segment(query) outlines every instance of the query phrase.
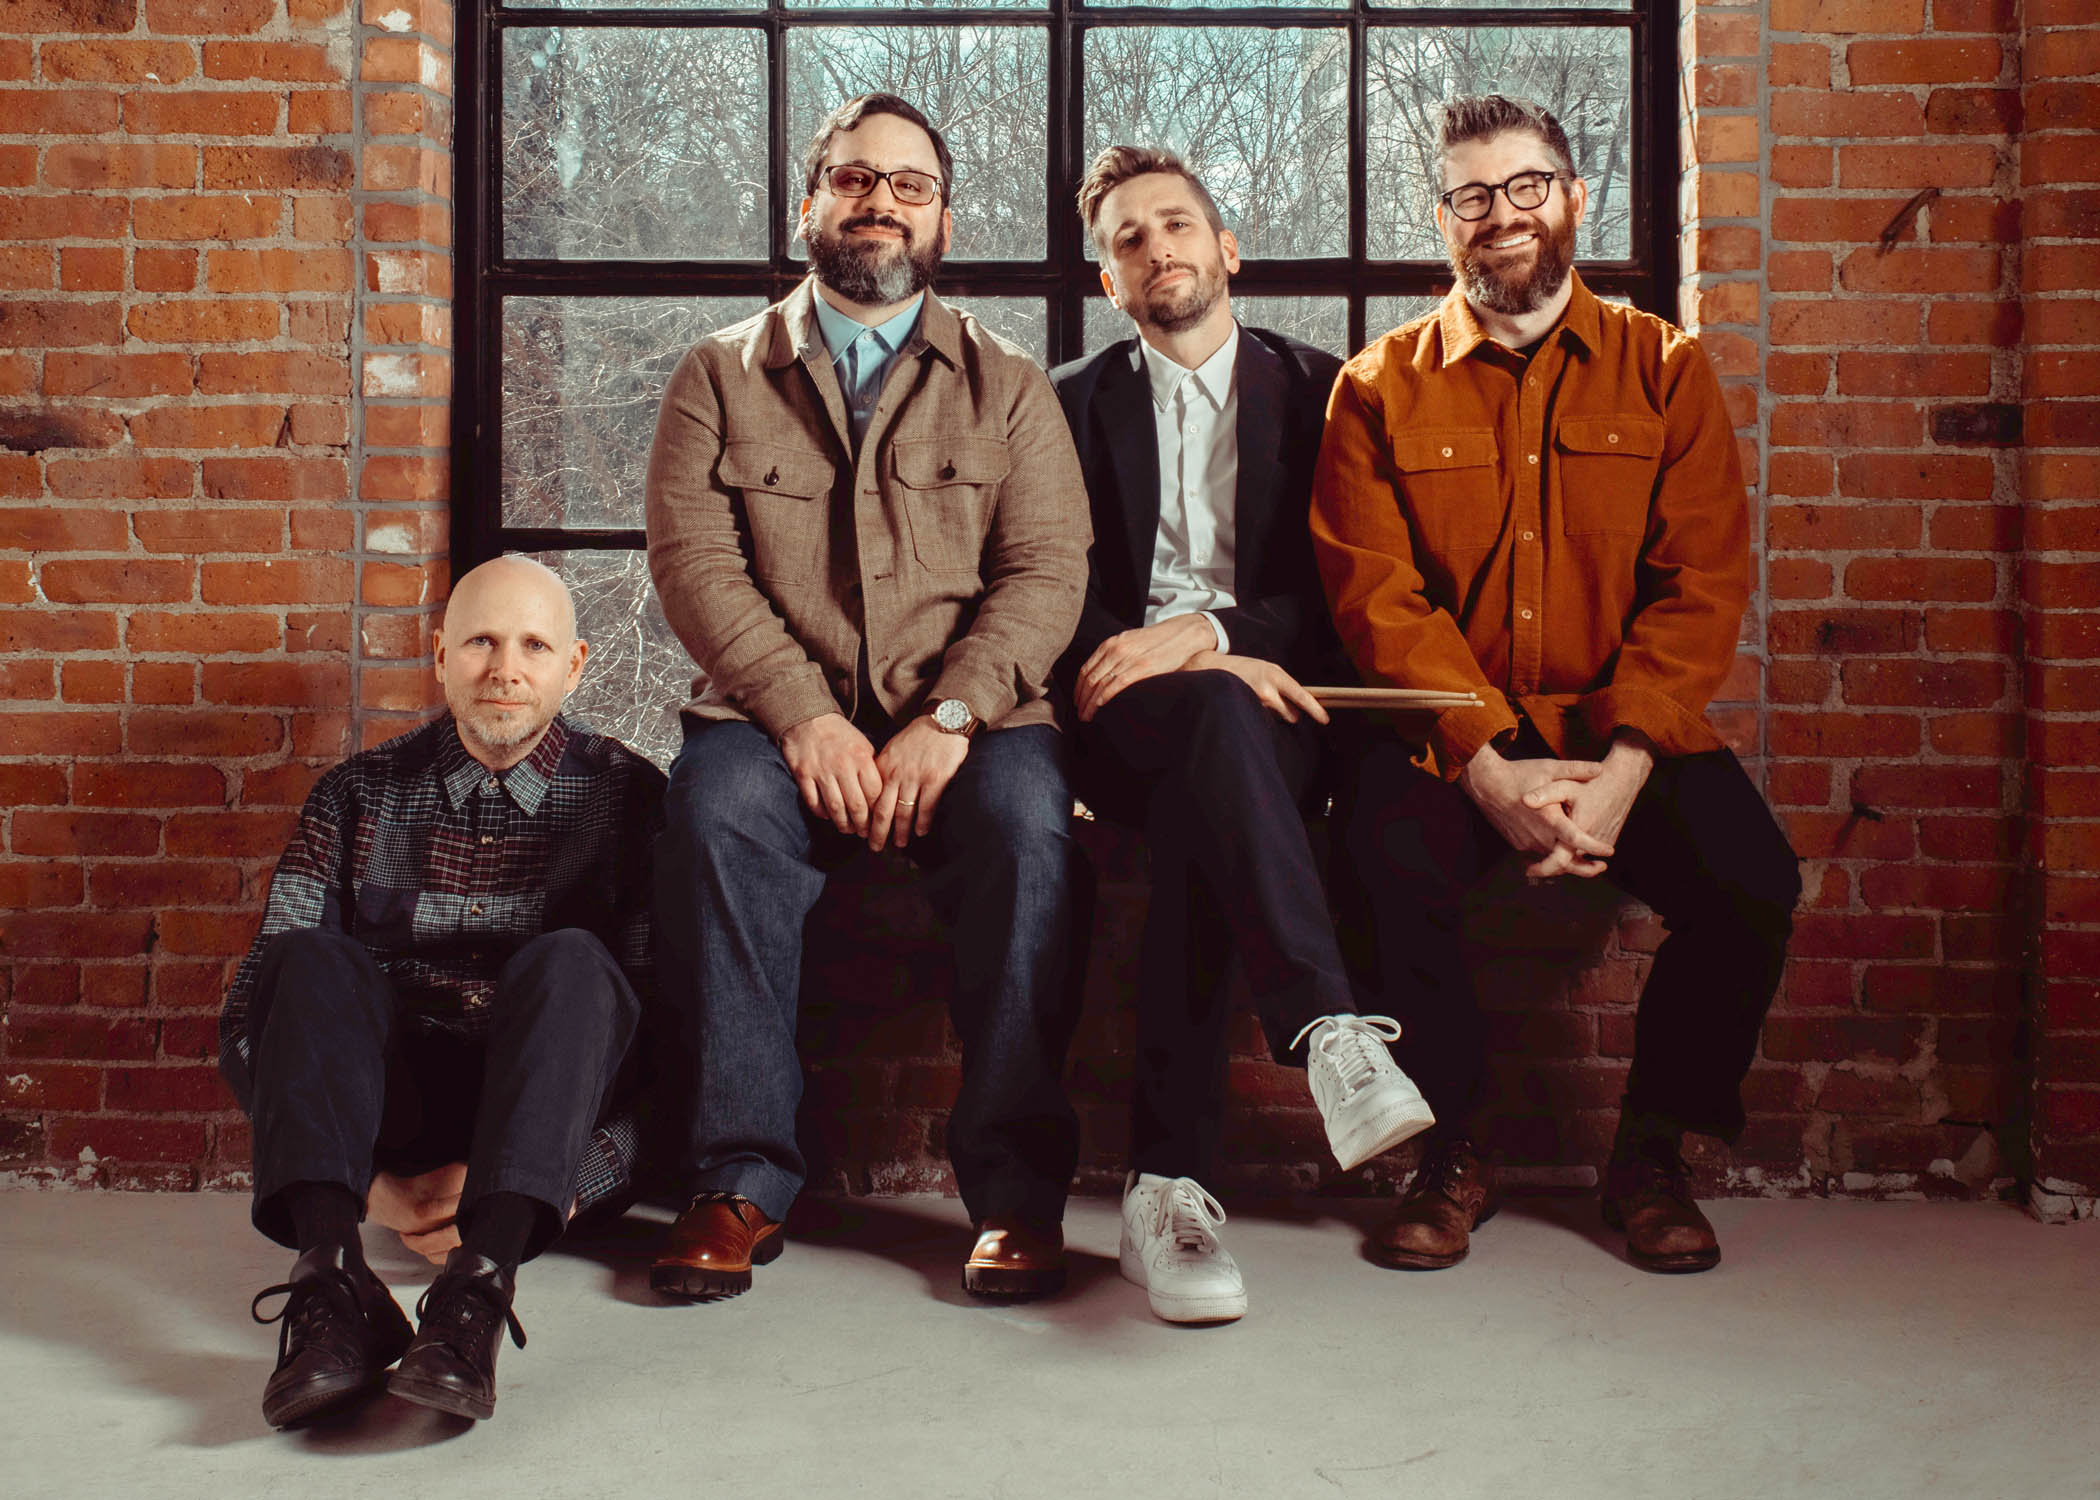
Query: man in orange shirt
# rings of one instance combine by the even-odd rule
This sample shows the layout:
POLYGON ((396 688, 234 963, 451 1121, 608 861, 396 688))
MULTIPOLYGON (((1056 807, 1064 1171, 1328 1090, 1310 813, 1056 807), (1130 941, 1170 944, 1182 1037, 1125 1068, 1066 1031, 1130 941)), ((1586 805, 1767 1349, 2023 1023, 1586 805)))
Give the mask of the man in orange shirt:
POLYGON ((1679 1145, 1686 1129, 1732 1138, 1745 1123, 1740 1092, 1783 961, 1800 884, 1796 858, 1757 790, 1702 715, 1732 663, 1749 584, 1748 516, 1733 430, 1705 355, 1683 331, 1652 315, 1599 302, 1571 267, 1587 196, 1559 122, 1538 106, 1491 95, 1453 101, 1441 122, 1436 218, 1459 282, 1437 311, 1374 342, 1345 366, 1331 399, 1310 516, 1322 577, 1344 645, 1371 684, 1476 692, 1481 706, 1442 712, 1422 747, 1393 738, 1374 745, 1360 766, 1347 835, 1351 858, 1375 907, 1385 1008, 1403 1023, 1400 1059, 1439 1119, 1397 1218, 1374 1236, 1374 1257, 1423 1270, 1455 1264, 1495 1204, 1493 1174, 1469 1140, 1484 1068, 1485 1033, 1459 944, 1462 891, 1508 848, 1528 853, 1531 879, 1606 877, 1656 911, 1669 929, 1645 989, 1602 1206, 1637 1264, 1655 1271, 1704 1271, 1720 1258, 1714 1231, 1693 1200, 1679 1145))

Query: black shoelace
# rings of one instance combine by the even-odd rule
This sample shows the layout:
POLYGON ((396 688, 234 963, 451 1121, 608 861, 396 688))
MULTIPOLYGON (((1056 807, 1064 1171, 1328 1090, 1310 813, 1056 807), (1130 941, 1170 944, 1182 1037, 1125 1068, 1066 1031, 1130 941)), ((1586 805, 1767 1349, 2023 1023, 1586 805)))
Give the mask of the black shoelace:
POLYGON ((347 1355, 355 1352, 354 1326, 363 1320, 363 1308, 346 1273, 335 1271, 266 1288, 251 1300, 251 1318, 259 1324, 281 1323, 278 1360, 282 1363, 294 1339, 303 1348, 333 1346, 337 1352, 347 1355), (285 1305, 267 1318, 259 1312, 263 1300, 282 1294, 288 1296, 285 1305))
POLYGON ((526 1335, 515 1315, 482 1281, 461 1276, 448 1285, 442 1276, 420 1296, 417 1306, 418 1334, 440 1342, 456 1356, 471 1362, 485 1346, 499 1316, 504 1321, 517 1348, 524 1348, 526 1335))

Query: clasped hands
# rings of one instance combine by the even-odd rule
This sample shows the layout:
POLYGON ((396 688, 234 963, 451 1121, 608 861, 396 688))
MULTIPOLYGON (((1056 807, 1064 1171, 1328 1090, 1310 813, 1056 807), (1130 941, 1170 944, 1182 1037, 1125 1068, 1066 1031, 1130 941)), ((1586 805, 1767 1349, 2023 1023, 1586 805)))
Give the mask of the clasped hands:
POLYGON ((366 1208, 368 1219, 396 1232, 409 1250, 436 1264, 442 1265, 450 1251, 461 1243, 456 1223, 458 1206, 467 1171, 465 1162, 455 1162, 415 1176, 404 1177, 385 1171, 375 1172, 368 1193, 366 1208))
POLYGON ((1103 706, 1136 681, 1180 670, 1224 670, 1245 681, 1267 709, 1289 722, 1296 722, 1301 710, 1323 725, 1330 720, 1325 708, 1281 666, 1263 659, 1217 651, 1217 636, 1206 616, 1196 613, 1172 617, 1147 627, 1123 631, 1105 640, 1083 663, 1074 685, 1074 706, 1082 722, 1090 722, 1103 706))
POLYGON ((1524 871, 1529 880, 1541 881, 1565 874, 1590 879, 1605 872, 1624 823, 1653 763, 1653 751, 1639 738, 1622 732, 1601 762, 1547 759, 1509 760, 1485 744, 1462 771, 1458 783, 1513 848, 1540 856, 1524 871))
POLYGON ((864 734, 842 715, 833 711, 790 727, 780 738, 781 753, 811 815, 829 820, 840 833, 866 839, 872 851, 891 845, 902 850, 912 837, 929 835, 941 796, 968 754, 969 739, 940 730, 928 717, 918 716, 889 739, 878 754, 864 734))

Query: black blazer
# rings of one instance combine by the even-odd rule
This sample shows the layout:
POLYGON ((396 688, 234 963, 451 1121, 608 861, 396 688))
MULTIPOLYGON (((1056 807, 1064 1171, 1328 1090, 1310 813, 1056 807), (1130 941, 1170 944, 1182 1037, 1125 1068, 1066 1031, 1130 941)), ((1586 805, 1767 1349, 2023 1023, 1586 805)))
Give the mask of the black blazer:
MULTIPOLYGON (((1338 669, 1339 649, 1315 565, 1308 526, 1310 487, 1329 395, 1342 363, 1331 354, 1275 332, 1242 326, 1236 361, 1239 406, 1233 607, 1217 612, 1235 654, 1266 658, 1301 676, 1338 669)), ((1086 477, 1093 527, 1087 591, 1077 632, 1059 667, 1067 688, 1088 656, 1109 636, 1142 624, 1159 521, 1159 466, 1152 395, 1132 338, 1050 372, 1086 477)))

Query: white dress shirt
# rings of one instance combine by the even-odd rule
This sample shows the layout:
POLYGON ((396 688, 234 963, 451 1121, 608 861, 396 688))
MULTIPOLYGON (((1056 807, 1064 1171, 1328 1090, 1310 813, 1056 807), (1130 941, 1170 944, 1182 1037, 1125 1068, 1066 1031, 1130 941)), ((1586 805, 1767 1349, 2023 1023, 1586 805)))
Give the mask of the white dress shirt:
POLYGON ((1236 322, 1222 346, 1196 370, 1185 368, 1140 339, 1138 346, 1154 402, 1160 479, 1160 520, 1156 535, 1144 623, 1148 626, 1183 614, 1202 613, 1212 626, 1220 653, 1230 650, 1227 633, 1213 611, 1234 606, 1238 394, 1235 363, 1239 334, 1236 322))

